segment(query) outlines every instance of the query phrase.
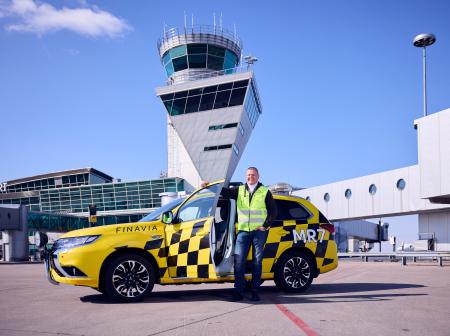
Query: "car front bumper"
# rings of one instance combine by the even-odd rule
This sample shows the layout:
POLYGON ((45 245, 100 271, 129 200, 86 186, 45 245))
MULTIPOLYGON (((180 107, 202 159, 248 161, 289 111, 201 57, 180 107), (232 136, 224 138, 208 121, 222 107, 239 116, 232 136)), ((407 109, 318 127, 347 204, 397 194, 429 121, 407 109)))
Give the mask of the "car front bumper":
POLYGON ((47 278, 50 283, 55 285, 64 284, 83 286, 87 286, 97 288, 98 286, 98 277, 91 277, 80 271, 76 264, 77 259, 76 254, 71 253, 71 251, 58 251, 48 250, 43 252, 45 270, 47 278))

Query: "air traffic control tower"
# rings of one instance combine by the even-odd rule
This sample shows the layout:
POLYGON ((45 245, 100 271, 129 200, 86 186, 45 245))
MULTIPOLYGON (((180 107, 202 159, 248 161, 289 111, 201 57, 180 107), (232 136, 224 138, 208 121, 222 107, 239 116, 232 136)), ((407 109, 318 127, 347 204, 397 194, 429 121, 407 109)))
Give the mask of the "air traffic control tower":
POLYGON ((168 176, 184 178, 187 183, 186 189, 199 186, 201 180, 213 181, 220 179, 230 179, 234 172, 262 110, 254 75, 249 66, 241 67, 242 42, 234 33, 217 26, 202 26, 179 29, 175 28, 165 31, 163 37, 159 39, 157 45, 161 60, 167 74, 168 79, 165 86, 156 88, 156 93, 160 98, 167 112, 168 130, 168 176))

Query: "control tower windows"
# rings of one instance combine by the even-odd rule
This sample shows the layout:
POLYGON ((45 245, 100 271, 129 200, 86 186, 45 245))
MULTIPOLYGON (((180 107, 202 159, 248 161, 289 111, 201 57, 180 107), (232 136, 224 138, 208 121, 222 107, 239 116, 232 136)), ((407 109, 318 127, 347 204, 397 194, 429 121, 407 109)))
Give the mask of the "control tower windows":
POLYGON ((200 109, 199 108, 201 97, 202 96, 198 95, 196 96, 188 97, 185 110, 185 113, 189 113, 196 112, 200 109))
MULTIPOLYGON (((225 51, 224 65, 224 69, 230 69, 234 68, 238 64, 237 60, 237 56, 233 53, 228 50, 225 51)), ((225 73, 230 73, 228 72, 227 72, 225 73)))
POLYGON ((239 122, 238 127, 241 134, 242 135, 244 135, 245 131, 241 123, 242 122, 239 122))
POLYGON ((183 70, 187 68, 187 56, 183 56, 181 57, 175 58, 172 60, 173 64, 174 72, 183 70))
MULTIPOLYGON (((248 80, 244 80, 242 81, 232 82, 200 88, 162 95, 160 97, 167 110, 170 115, 178 115, 186 113, 193 113, 199 111, 203 111, 241 105, 244 104, 244 99, 246 95, 248 80)), ((257 115, 258 114, 257 105, 253 98, 246 102, 246 107, 247 113, 251 113, 253 123, 256 123, 257 115)))
POLYGON ((242 81, 237 81, 233 83, 233 88, 239 88, 246 87, 248 86, 248 82, 250 81, 247 80, 240 80, 242 81))
POLYGON ((179 115, 184 113, 184 111, 186 103, 187 98, 183 98, 179 99, 175 99, 173 102, 172 108, 171 115, 179 115))
POLYGON ((207 56, 207 45, 205 44, 188 44, 187 47, 188 60, 189 68, 206 68, 207 56))
POLYGON ((238 127, 238 123, 230 123, 226 124, 216 125, 209 126, 208 131, 212 131, 219 130, 223 129, 232 128, 238 127))
POLYGON ((179 91, 181 92, 176 92, 174 95, 174 97, 175 99, 180 98, 184 98, 188 96, 188 91, 179 91))
POLYGON ((239 155, 239 151, 238 147, 234 144, 232 146, 234 152, 238 157, 239 155))
POLYGON ((167 75, 170 76, 175 72, 187 69, 202 68, 206 68, 217 71, 229 69, 224 73, 232 73, 234 68, 239 64, 239 58, 231 51, 225 48, 209 44, 199 44, 197 43, 178 46, 166 52, 162 57, 162 62, 166 70, 167 75))
POLYGON ((164 66, 166 70, 167 76, 169 76, 173 74, 174 70, 172 62, 171 63, 171 58, 169 53, 167 53, 163 56, 162 61, 164 66))
POLYGON ((231 90, 228 90, 224 91, 220 91, 217 93, 214 105, 214 109, 223 108, 228 107, 228 104, 231 93, 231 90))
POLYGON ((203 90, 203 94, 207 93, 216 92, 217 90, 217 85, 212 86, 206 87, 203 90))
POLYGON ((170 93, 170 94, 161 95, 160 97, 162 101, 172 100, 174 97, 174 93, 170 93))
POLYGON ((206 68, 206 55, 204 54, 202 55, 189 55, 189 68, 206 68))
POLYGON ((187 47, 187 51, 189 55, 194 54, 206 54, 207 52, 207 45, 205 44, 188 44, 187 47))
POLYGON ((232 89, 233 85, 233 83, 226 83, 224 84, 220 84, 218 87, 218 91, 220 91, 232 89))
POLYGON ((215 151, 219 150, 228 149, 232 148, 234 152, 238 157, 239 155, 239 151, 238 147, 234 144, 225 144, 227 145, 222 145, 210 146, 204 147, 204 151, 215 151))
POLYGON ((233 89, 232 92, 229 102, 229 105, 227 106, 233 106, 242 105, 244 100, 246 90, 248 89, 246 88, 240 88, 236 89, 233 89))
POLYGON ((171 76, 172 75, 174 71, 173 64, 170 62, 166 67, 166 71, 168 76, 171 76))
POLYGON ((171 58, 169 53, 167 53, 163 56, 162 61, 164 66, 169 62, 171 61, 171 58))
POLYGON ((225 55, 225 49, 221 47, 219 47, 212 45, 208 45, 208 54, 210 55, 217 56, 223 58, 225 55))
POLYGON ((201 99, 200 110, 200 111, 209 110, 213 109, 215 96, 217 94, 213 93, 209 93, 211 94, 203 94, 201 99))
POLYGON ((173 59, 187 54, 187 49, 186 45, 182 45, 171 49, 169 52, 170 53, 170 57, 173 59))
POLYGON ((166 100, 168 101, 163 101, 164 104, 169 114, 172 115, 171 113, 173 100, 166 100))
POLYGON ((200 95, 203 93, 203 88, 198 88, 200 89, 193 89, 189 90, 188 94, 189 96, 200 95))
POLYGON ((208 67, 209 69, 218 70, 218 71, 223 69, 223 58, 210 55, 208 55, 208 67))
POLYGON ((260 109, 255 97, 255 92, 254 94, 253 86, 251 85, 244 104, 248 117, 252 126, 253 127, 254 127, 259 117, 260 111, 260 109))
POLYGON ((213 151, 217 150, 228 149, 232 148, 232 145, 230 144, 226 144, 228 145, 222 145, 210 146, 204 147, 204 151, 213 151))

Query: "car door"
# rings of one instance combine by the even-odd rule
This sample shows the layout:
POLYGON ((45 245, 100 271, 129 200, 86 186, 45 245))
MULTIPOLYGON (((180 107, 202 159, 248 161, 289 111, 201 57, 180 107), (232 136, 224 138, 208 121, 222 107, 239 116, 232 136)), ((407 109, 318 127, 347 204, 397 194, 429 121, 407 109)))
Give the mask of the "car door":
POLYGON ((167 224, 165 228, 165 233, 167 257, 167 263, 170 278, 208 278, 215 274, 211 256, 210 238, 210 234, 219 193, 222 187, 222 183, 217 183, 202 189, 190 196, 179 208, 171 224, 167 224))
POLYGON ((311 246, 314 242, 309 242, 305 245, 305 242, 299 239, 297 243, 298 233, 306 232, 309 227, 308 222, 313 215, 304 207, 298 202, 278 196, 274 199, 277 206, 277 218, 271 225, 264 250, 263 269, 263 273, 274 272, 274 261, 278 259, 283 252, 294 245, 299 246, 305 246, 309 248, 313 250, 311 246))

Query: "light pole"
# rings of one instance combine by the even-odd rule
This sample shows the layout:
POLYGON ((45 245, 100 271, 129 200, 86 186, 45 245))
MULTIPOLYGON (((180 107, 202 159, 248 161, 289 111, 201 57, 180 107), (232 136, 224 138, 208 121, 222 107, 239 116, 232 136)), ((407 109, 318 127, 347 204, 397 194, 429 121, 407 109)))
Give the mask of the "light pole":
POLYGON ((425 33, 418 35, 414 38, 413 43, 414 46, 423 48, 423 88, 424 110, 424 116, 427 116, 427 103, 426 82, 426 47, 431 45, 435 43, 436 39, 435 35, 428 33, 425 33))

